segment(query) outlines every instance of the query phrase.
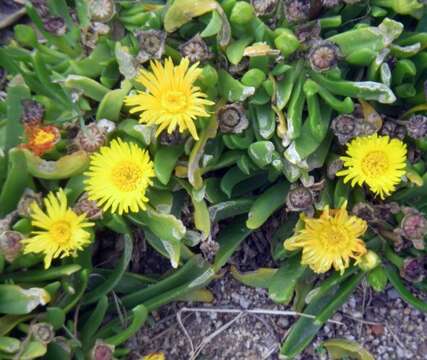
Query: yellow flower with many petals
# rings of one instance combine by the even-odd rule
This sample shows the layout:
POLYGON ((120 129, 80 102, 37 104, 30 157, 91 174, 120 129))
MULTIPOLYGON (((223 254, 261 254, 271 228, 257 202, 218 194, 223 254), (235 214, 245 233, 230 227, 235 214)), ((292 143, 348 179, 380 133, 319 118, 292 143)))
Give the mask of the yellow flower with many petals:
POLYGON ((367 137, 359 137, 352 140, 347 149, 346 156, 341 157, 344 163, 345 169, 338 172, 337 176, 345 176, 344 181, 346 183, 350 181, 353 188, 357 183, 360 187, 365 182, 372 191, 383 199, 391 194, 396 189, 396 185, 400 183, 402 177, 405 173, 407 148, 405 143, 397 139, 391 139, 387 136, 379 136, 375 134, 367 137))
POLYGON ((146 92, 139 92, 135 95, 131 95, 125 98, 125 104, 132 107, 130 113, 140 112, 140 122, 146 124, 153 124, 158 125, 156 136, 166 129, 170 134, 178 127, 180 133, 188 130, 194 139, 198 140, 197 130, 194 120, 199 117, 208 117, 209 115, 205 107, 214 103, 206 99, 206 96, 194 83, 202 71, 197 63, 189 67, 189 60, 186 58, 182 59, 179 65, 175 66, 170 58, 165 61, 164 66, 158 61, 151 62, 151 67, 152 73, 143 69, 136 80, 146 88, 146 92))
POLYGON ((89 169, 85 174, 88 178, 85 182, 88 198, 97 202, 98 206, 103 208, 104 212, 110 209, 112 213, 117 213, 122 214, 130 211, 135 212, 146 209, 146 204, 149 200, 146 196, 146 190, 152 183, 151 177, 154 177, 154 167, 147 151, 140 148, 137 144, 124 142, 120 139, 111 141, 110 146, 105 146, 100 148, 99 152, 92 155, 90 161, 89 169))
POLYGON ((333 209, 325 208, 319 218, 310 218, 302 216, 304 223, 304 228, 297 231, 295 235, 285 241, 284 245, 287 250, 295 250, 302 249, 302 255, 301 264, 308 265, 315 273, 324 273, 330 270, 331 267, 343 273, 345 269, 349 267, 350 259, 355 259, 357 264, 360 261, 362 256, 367 252, 364 241, 360 237, 364 234, 367 229, 367 223, 363 220, 355 216, 349 215, 344 205, 341 209, 333 209))
POLYGON ((46 269, 50 267, 52 260, 59 257, 62 258, 69 256, 74 256, 78 250, 81 250, 91 242, 91 234, 85 228, 91 227, 95 224, 86 221, 85 215, 77 215, 72 209, 68 208, 66 195, 62 188, 55 194, 49 193, 44 200, 46 211, 44 212, 35 201, 31 206, 30 210, 32 226, 41 230, 35 230, 31 233, 31 237, 22 241, 24 245, 24 253, 40 253, 44 254, 44 265, 46 269))

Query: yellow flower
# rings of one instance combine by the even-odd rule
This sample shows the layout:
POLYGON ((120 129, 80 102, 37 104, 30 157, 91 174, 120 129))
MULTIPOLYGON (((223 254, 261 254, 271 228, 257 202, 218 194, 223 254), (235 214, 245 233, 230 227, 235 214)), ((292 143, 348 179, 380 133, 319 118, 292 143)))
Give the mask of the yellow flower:
POLYGON ((33 227, 40 229, 33 231, 30 238, 23 240, 25 254, 30 253, 44 253, 44 268, 49 268, 53 259, 60 257, 74 256, 78 250, 81 250, 91 242, 91 234, 83 229, 94 226, 94 224, 86 221, 85 215, 78 215, 71 209, 67 205, 67 199, 64 191, 61 189, 55 194, 49 193, 44 200, 46 212, 43 211, 35 201, 31 206, 30 211, 33 227))
POLYGON ((290 251, 302 248, 302 255, 301 264, 308 265, 315 273, 326 273, 332 266, 336 270, 342 273, 349 265, 350 259, 353 258, 358 263, 363 255, 367 252, 364 241, 360 237, 365 233, 367 226, 365 221, 355 216, 349 215, 344 205, 341 209, 333 209, 325 208, 319 218, 308 218, 303 216, 304 228, 299 230, 294 236, 286 240, 284 244, 285 248, 290 251))
POLYGON ((193 85, 194 81, 198 78, 202 70, 197 67, 198 63, 194 64, 189 68, 189 60, 186 58, 182 59, 179 65, 175 66, 170 58, 166 60, 164 65, 157 61, 151 63, 151 73, 143 69, 137 79, 146 89, 146 92, 140 92, 136 95, 129 96, 125 98, 125 104, 133 107, 130 112, 141 112, 140 119, 141 123, 158 125, 156 136, 166 129, 171 134, 178 126, 180 133, 188 130, 194 139, 198 140, 197 130, 194 121, 198 117, 208 117, 209 115, 205 108, 205 106, 214 104, 210 101, 205 99, 206 95, 200 91, 199 87, 193 85))
POLYGON ((120 139, 112 141, 110 145, 101 147, 99 151, 91 156, 89 170, 85 174, 88 178, 85 182, 88 198, 97 202, 98 206, 103 208, 104 212, 110 208, 112 213, 117 213, 122 214, 130 211, 135 212, 146 209, 146 204, 149 200, 146 196, 146 190, 152 183, 151 177, 154 177, 154 167, 147 151, 142 149, 137 144, 124 142, 120 139))
POLYGON ((345 176, 344 181, 346 183, 351 180, 351 186, 360 185, 366 183, 371 190, 383 199, 395 190, 396 185, 400 183, 402 177, 405 173, 407 148, 405 143, 397 139, 391 139, 387 136, 379 136, 375 134, 367 137, 359 137, 352 140, 347 149, 346 156, 341 157, 344 163, 345 169, 338 172, 337 176, 345 176))

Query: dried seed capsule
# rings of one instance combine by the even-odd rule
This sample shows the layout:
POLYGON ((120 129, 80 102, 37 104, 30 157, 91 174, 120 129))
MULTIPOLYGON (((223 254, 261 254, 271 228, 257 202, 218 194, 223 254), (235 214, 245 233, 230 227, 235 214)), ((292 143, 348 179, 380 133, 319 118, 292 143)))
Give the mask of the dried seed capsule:
POLYGON ((78 134, 76 136, 73 140, 74 145, 80 150, 83 150, 89 152, 94 152, 98 150, 102 146, 106 143, 107 135, 105 131, 98 127, 96 123, 92 123, 84 128, 79 130, 78 134))
POLYGON ((261 16, 270 15, 276 10, 278 2, 278 0, 251 0, 251 3, 254 9, 257 16, 261 16))
POLYGON ((38 341, 44 344, 49 344, 54 338, 55 334, 53 326, 51 324, 43 322, 39 322, 41 323, 32 324, 30 327, 30 331, 34 338, 38 341))
POLYGON ((313 21, 315 22, 311 22, 304 24, 298 25, 295 29, 295 34, 300 42, 300 43, 307 44, 311 43, 320 39, 321 28, 319 22, 317 21, 313 21))
POLYGON ((183 44, 179 47, 182 57, 187 57, 192 63, 205 61, 211 57, 211 54, 207 45, 201 36, 198 34, 183 44))
POLYGON ((81 196, 76 203, 73 208, 74 212, 79 215, 85 214, 88 219, 91 220, 95 220, 102 219, 103 215, 102 209, 98 207, 97 202, 89 199, 88 200, 88 196, 86 192, 81 196))
POLYGON ((422 250, 425 248, 424 242, 424 238, 427 233, 427 220, 424 215, 419 212, 413 208, 404 208, 403 212, 405 215, 401 221, 400 225, 400 229, 401 235, 412 242, 415 248, 422 250))
POLYGON ((400 271, 400 275, 405 279, 413 283, 417 283, 423 281, 426 276, 427 270, 426 266, 427 264, 426 257, 420 257, 418 258, 406 258, 400 271))
POLYGON ((65 22, 63 18, 58 16, 47 16, 43 21, 43 25, 45 30, 50 33, 57 36, 61 36, 65 34, 66 32, 66 26, 65 22))
POLYGON ((38 14, 41 18, 47 17, 49 14, 49 9, 47 5, 47 1, 45 0, 31 0, 31 3, 34 8, 38 14))
POLYGON ((372 270, 376 267, 381 263, 379 256, 374 252, 372 250, 368 250, 366 254, 361 258, 359 263, 358 266, 364 271, 368 271, 372 270))
POLYGON ((310 0, 286 0, 284 4, 285 18, 290 22, 302 22, 308 20, 310 16, 311 7, 310 0))
POLYGON ((311 190, 303 186, 296 186, 288 192, 286 200, 287 210, 297 212, 311 209, 314 202, 314 196, 311 190))
POLYGON ((427 136, 427 117, 422 115, 414 115, 405 124, 408 136, 409 136, 415 139, 419 139, 423 138, 427 136))
POLYGON ((385 120, 382 127, 379 132, 381 134, 379 135, 388 136, 391 138, 397 138, 401 140, 405 138, 406 134, 406 130, 404 126, 399 125, 395 122, 391 120, 385 120))
POLYGON ((249 126, 249 122, 245 114, 244 108, 242 104, 238 103, 234 103, 223 106, 218 112, 218 121, 220 130, 224 133, 240 133, 245 130, 249 126))
POLYGON ((355 137, 356 129, 356 119, 352 115, 346 114, 342 114, 332 120, 331 127, 333 132, 337 137, 340 144, 346 144, 351 138, 355 137))
POLYGON ((106 343, 101 340, 97 340, 93 348, 92 349, 90 359, 93 360, 112 360, 113 358, 114 346, 110 345, 106 343))
POLYGON ((21 242, 24 238, 23 234, 19 232, 15 231, 8 231, 1 232, 0 237, 0 251, 3 255, 6 260, 11 263, 19 256, 23 247, 21 242))
POLYGON ((337 172, 343 169, 343 162, 340 158, 336 158, 328 164, 327 169, 327 177, 332 180, 334 180, 337 172))
POLYGON ((89 11, 91 15, 91 19, 95 21, 103 22, 107 22, 113 18, 116 12, 115 6, 115 2, 112 0, 89 0, 89 11))
POLYGON ((408 160, 411 164, 415 164, 420 161, 422 161, 422 151, 415 147, 409 145, 408 148, 408 157, 407 155, 408 160))
POLYGON ((179 132, 179 129, 176 129, 170 133, 169 134, 166 130, 161 133, 159 138, 160 144, 165 145, 177 145, 182 144, 185 142, 186 138, 185 134, 179 132))
POLYGON ((377 219, 374 207, 371 204, 363 202, 359 202, 353 207, 352 212, 354 215, 364 220, 369 223, 373 223, 377 222, 378 219, 377 219))
POLYGON ((26 126, 35 126, 39 125, 42 121, 44 114, 44 109, 43 105, 38 102, 34 100, 28 99, 22 100, 22 105, 23 109, 21 119, 22 123, 26 126))
POLYGON ((29 217, 30 215, 30 208, 33 203, 36 203, 41 206, 42 202, 42 197, 41 193, 35 193, 32 189, 26 188, 17 206, 17 211, 20 217, 29 217))
POLYGON ((166 36, 166 32, 158 30, 149 30, 145 31, 141 31, 137 33, 137 38, 140 46, 140 50, 137 56, 137 60, 141 63, 145 62, 152 59, 160 59, 164 53, 166 36))
POLYGON ((311 67, 313 70, 321 72, 326 71, 337 65, 339 57, 339 50, 337 46, 330 42, 323 41, 312 46, 309 52, 308 56, 311 67))

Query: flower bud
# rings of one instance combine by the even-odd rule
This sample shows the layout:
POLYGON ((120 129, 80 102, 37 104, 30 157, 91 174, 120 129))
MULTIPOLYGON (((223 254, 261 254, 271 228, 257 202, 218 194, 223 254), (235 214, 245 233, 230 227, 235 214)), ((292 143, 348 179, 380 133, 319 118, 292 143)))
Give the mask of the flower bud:
POLYGON ((288 192, 286 199, 287 210, 297 212, 306 210, 311 209, 314 202, 314 197, 311 191, 307 188, 303 186, 296 186, 288 192))
POLYGON ((427 136, 427 117, 422 115, 414 115, 405 124, 408 136, 412 137, 414 139, 419 139, 423 138, 427 136))
POLYGON ((295 34, 300 42, 300 43, 305 44, 309 44, 314 42, 319 41, 320 37, 321 29, 320 25, 318 21, 315 21, 307 23, 298 25, 295 29, 295 34))
POLYGON ((402 140, 405 138, 406 134, 406 130, 404 126, 399 125, 394 122, 390 120, 385 120, 382 127, 379 132, 380 135, 384 136, 388 136, 391 138, 396 138, 402 140))
POLYGON ((182 144, 186 141, 186 137, 184 133, 180 133, 178 128, 177 128, 170 133, 167 132, 169 131, 163 131, 160 135, 159 140, 160 144, 168 146, 173 145, 178 145, 182 144))
POLYGON ((30 215, 30 209, 31 205, 35 202, 41 206, 42 202, 42 197, 41 193, 37 193, 32 190, 33 189, 27 188, 21 197, 17 206, 17 211, 19 216, 24 217, 29 217, 30 215))
POLYGON ((90 220, 94 220, 101 219, 103 215, 102 209, 98 207, 97 202, 89 199, 88 200, 88 195, 85 191, 76 203, 73 208, 74 212, 79 215, 85 214, 88 219, 90 220))
POLYGON ((238 103, 234 103, 226 105, 219 109, 217 116, 218 118, 219 127, 222 133, 240 133, 249 127, 249 122, 245 114, 244 108, 242 104, 238 103))
POLYGON ((339 56, 339 50, 337 46, 330 42, 324 41, 314 45, 310 50, 308 56, 311 67, 314 70, 320 72, 326 71, 337 65, 339 56))
POLYGON ((205 61, 211 57, 211 54, 208 47, 206 43, 201 36, 198 34, 183 44, 179 47, 182 57, 187 57, 192 63, 205 61))
POLYGON ((152 59, 160 59, 164 53, 165 48, 166 32, 158 30, 148 30, 144 31, 137 32, 137 38, 140 46, 140 50, 137 56, 137 60, 141 63, 145 62, 152 59))
POLYGON ((73 140, 73 144, 80 150, 83 150, 87 152, 94 152, 98 150, 102 146, 106 143, 107 139, 106 132, 99 128, 96 123, 92 123, 79 130, 78 134, 76 136, 73 140))
POLYGON ((358 264, 359 268, 363 270, 364 271, 368 271, 372 270, 377 267, 380 263, 381 262, 379 257, 376 253, 371 250, 368 250, 366 254, 361 258, 359 263, 358 264))
POLYGON ((36 101, 30 99, 26 99, 22 101, 23 112, 22 110, 21 121, 26 126, 35 126, 39 125, 42 121, 44 114, 44 109, 43 105, 36 101))
POLYGON ((32 324, 30 327, 31 334, 33 335, 34 339, 44 344, 49 344, 54 338, 55 334, 53 326, 51 324, 43 322, 39 322, 41 323, 32 324))
POLYGON ((112 360, 113 358, 114 346, 110 345, 106 343, 101 340, 97 340, 93 348, 92 349, 90 359, 93 360, 112 360))
POLYGON ((363 202, 360 202, 353 206, 352 212, 354 215, 364 220, 369 223, 372 223, 377 221, 377 217, 376 216, 374 207, 371 204, 363 202))
POLYGON ((254 18, 255 14, 254 7, 253 9, 252 5, 244 1, 237 1, 233 8, 232 9, 230 16, 230 20, 231 24, 244 25, 248 23, 254 18))
POLYGON ((400 275, 405 279, 410 282, 415 283, 421 282, 425 278, 427 271, 427 264, 426 257, 420 257, 416 258, 406 258, 400 271, 400 275))
POLYGON ((401 221, 400 228, 402 236, 411 241, 416 249, 423 250, 425 247, 424 238, 427 233, 427 220, 424 215, 419 212, 415 209, 411 208, 404 208, 403 211, 405 215, 401 221))
POLYGON ((115 5, 115 1, 111 0, 89 0, 89 10, 92 20, 100 22, 107 22, 111 20, 114 16, 116 12, 115 5))
POLYGON ((347 143, 351 139, 355 136, 356 128, 356 119, 352 115, 346 114, 342 114, 333 119, 331 124, 331 128, 333 132, 338 139, 339 143, 343 145, 347 143))
POLYGON ((10 263, 14 261, 17 256, 21 253, 22 247, 22 241, 24 237, 21 233, 14 231, 5 231, 0 234, 0 250, 6 260, 10 263))
POLYGON ((261 16, 270 15, 276 10, 278 2, 278 0, 251 0, 251 3, 254 9, 257 16, 261 16))
POLYGON ((43 24, 45 31, 57 36, 61 36, 65 34, 66 32, 66 26, 65 22, 63 18, 58 16, 48 16, 43 20, 43 24))
POLYGON ((284 7, 285 15, 286 19, 290 22, 303 22, 309 19, 310 15, 311 7, 310 0, 286 0, 284 3, 284 7))

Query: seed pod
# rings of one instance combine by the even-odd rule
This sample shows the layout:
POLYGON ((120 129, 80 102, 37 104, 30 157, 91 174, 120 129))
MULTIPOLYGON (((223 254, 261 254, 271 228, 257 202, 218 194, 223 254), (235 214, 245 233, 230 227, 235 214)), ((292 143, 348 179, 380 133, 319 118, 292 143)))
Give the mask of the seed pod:
POLYGON ((0 219, 0 234, 1 234, 6 231, 10 230, 11 226, 11 225, 15 220, 18 215, 17 211, 15 210, 5 216, 4 218, 0 219))
POLYGON ((43 322, 39 322, 41 323, 32 324, 30 327, 30 331, 34 338, 36 340, 44 344, 49 344, 54 338, 55 334, 53 326, 51 324, 43 322))
POLYGON ((43 18, 47 17, 49 14, 49 9, 47 5, 47 1, 45 0, 31 0, 31 3, 34 8, 40 17, 43 18))
POLYGON ((401 221, 400 226, 400 232, 402 236, 411 241, 416 249, 422 250, 425 248, 424 241, 424 237, 427 233, 427 219, 417 210, 413 208, 405 208, 402 210, 405 215, 401 221))
POLYGON ((106 343, 101 340, 96 340, 96 342, 93 348, 92 349, 90 357, 91 360, 112 360, 113 358, 114 346, 110 345, 106 343))
POLYGON ((207 260, 210 261, 214 258, 220 247, 219 243, 213 240, 209 237, 207 240, 203 241, 200 245, 200 249, 207 260))
POLYGON ((295 28, 295 34, 300 42, 300 43, 307 44, 318 41, 320 38, 321 29, 320 25, 318 21, 314 21, 312 22, 311 22, 299 25, 295 28))
POLYGON ((98 150, 102 146, 106 143, 107 139, 107 133, 97 126, 97 123, 92 123, 79 130, 78 134, 76 136, 73 140, 73 144, 77 147, 78 150, 83 150, 87 152, 94 152, 98 150))
POLYGON ((409 282, 416 283, 423 281, 426 276, 427 270, 427 257, 419 257, 417 258, 406 258, 400 271, 400 275, 409 282))
POLYGON ((73 208, 74 212, 79 215, 85 214, 88 219, 91 220, 95 220, 102 219, 103 215, 102 209, 98 207, 97 202, 89 199, 88 200, 88 195, 85 191, 81 196, 76 203, 73 208))
POLYGON ((276 10, 278 2, 278 0, 251 0, 251 3, 254 9, 257 16, 261 16, 270 15, 276 10))
POLYGON ((185 134, 179 132, 179 129, 176 129, 170 133, 166 132, 168 131, 163 131, 160 135, 159 140, 160 144, 165 145, 178 145, 183 144, 186 140, 187 136, 186 138, 185 134))
POLYGON ((286 0, 284 3, 284 10, 286 19, 290 22, 304 22, 310 18, 311 6, 311 0, 286 0))
POLYGON ((355 137, 356 129, 356 119, 354 116, 347 114, 342 114, 332 120, 331 127, 333 132, 338 139, 339 143, 343 145, 347 143, 351 138, 355 137))
POLYGON ((187 57, 192 63, 205 61, 211 57, 211 54, 207 45, 203 39, 198 33, 195 36, 183 44, 179 47, 182 57, 187 57))
POLYGON ((391 221, 394 215, 400 212, 402 210, 401 209, 398 203, 394 202, 387 202, 389 203, 377 204, 374 206, 375 214, 376 218, 383 221, 391 221))
POLYGON ((158 30, 149 30, 145 31, 141 31, 137 33, 137 38, 140 46, 140 50, 137 56, 137 60, 141 63, 145 62, 152 59, 160 59, 164 53, 166 36, 166 32, 158 30))
POLYGON ((85 47, 89 49, 93 49, 96 47, 98 40, 99 36, 104 35, 110 33, 111 27, 106 24, 99 22, 92 22, 87 29, 82 29, 81 32, 81 40, 85 47))
POLYGON ((399 125, 395 122, 391 120, 385 120, 381 129, 380 128, 379 134, 384 136, 388 136, 391 138, 396 138, 402 140, 405 138, 406 134, 406 130, 404 126, 399 125))
POLYGON ((339 158, 337 158, 333 160, 327 165, 327 176, 330 180, 334 180, 337 172, 343 169, 343 161, 339 158))
POLYGON ((38 102, 34 100, 28 99, 22 100, 22 105, 23 109, 21 119, 22 123, 26 126, 35 126, 39 125, 42 121, 44 114, 44 109, 43 105, 38 102))
POLYGON ((238 64, 233 64, 228 67, 228 72, 233 75, 236 76, 240 76, 249 69, 249 59, 248 57, 244 57, 238 64))
POLYGON ((26 188, 17 206, 17 211, 20 217, 29 217, 30 215, 30 208, 31 206, 34 202, 41 206, 42 202, 42 197, 41 193, 35 193, 32 189, 26 188))
POLYGON ((288 211, 297 212, 311 209, 314 203, 314 197, 312 192, 307 188, 303 186, 294 186, 288 193, 286 199, 286 203, 288 211))
POLYGON ((337 65, 339 57, 339 50, 337 46, 330 42, 323 41, 313 45, 308 54, 308 58, 312 69, 316 71, 321 72, 326 71, 337 65))
POLYGON ((57 36, 61 36, 65 34, 66 32, 66 26, 65 22, 63 18, 58 16, 49 16, 43 19, 43 24, 45 31, 57 36))
POLYGON ((115 2, 112 0, 89 0, 89 10, 92 20, 102 22, 107 22, 111 20, 114 16, 116 12, 115 6, 115 2))
POLYGON ((405 125, 407 132, 408 136, 412 137, 414 139, 419 139, 423 138, 427 136, 427 117, 422 115, 414 115, 407 121, 405 125))
POLYGON ((354 215, 364 220, 369 223, 374 223, 378 220, 376 216, 374 206, 373 207, 370 203, 360 202, 353 206, 352 212, 354 215))
POLYGON ((379 257, 374 251, 370 250, 368 250, 366 254, 361 258, 359 263, 358 266, 364 271, 368 271, 372 270, 378 266, 381 262, 381 261, 379 257))
POLYGON ((15 231, 8 231, 1 232, 0 237, 0 251, 3 255, 6 260, 11 263, 20 255, 22 248, 22 242, 24 235, 19 232, 15 231))
POLYGON ((234 103, 232 104, 228 104, 219 109, 217 116, 220 130, 223 133, 240 133, 249 127, 249 122, 245 114, 244 108, 242 104, 238 103, 234 103))
POLYGON ((415 164, 420 161, 422 161, 422 151, 419 149, 413 146, 409 145, 408 148, 408 157, 407 155, 408 160, 411 164, 415 164))

